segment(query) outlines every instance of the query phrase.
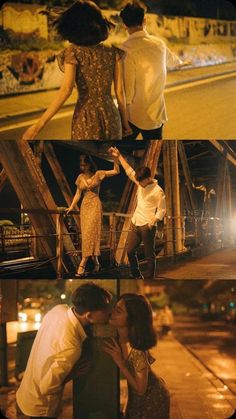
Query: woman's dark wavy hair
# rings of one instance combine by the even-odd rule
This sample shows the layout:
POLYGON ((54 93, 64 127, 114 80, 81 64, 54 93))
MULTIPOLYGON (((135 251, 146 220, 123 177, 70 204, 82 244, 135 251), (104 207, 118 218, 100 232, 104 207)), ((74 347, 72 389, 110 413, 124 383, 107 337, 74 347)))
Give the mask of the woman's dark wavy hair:
POLYGON ((76 2, 64 12, 54 22, 54 26, 63 39, 67 40, 77 45, 86 46, 96 45, 108 38, 110 28, 114 25, 103 16, 99 7, 91 1, 85 1, 81 0, 76 2))
POLYGON ((79 158, 79 162, 82 156, 82 159, 83 157, 85 163, 88 164, 89 164, 89 168, 92 173, 94 173, 98 170, 97 169, 96 165, 90 155, 82 154, 81 154, 79 158))
POLYGON ((126 310, 128 315, 127 321, 128 325, 128 337, 131 347, 135 349, 142 350, 147 350, 151 348, 156 344, 157 340, 157 336, 154 329, 153 324, 152 311, 151 306, 147 299, 143 296, 132 293, 127 293, 120 296, 119 300, 123 300, 125 305, 126 310))

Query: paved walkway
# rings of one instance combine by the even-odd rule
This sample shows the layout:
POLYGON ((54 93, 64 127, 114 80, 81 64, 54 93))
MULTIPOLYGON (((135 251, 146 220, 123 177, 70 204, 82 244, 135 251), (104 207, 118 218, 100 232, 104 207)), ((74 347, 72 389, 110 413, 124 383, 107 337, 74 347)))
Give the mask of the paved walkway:
MULTIPOLYGON (((49 91, 16 95, 11 97, 0 97, 0 121, 6 123, 10 118, 33 114, 45 110, 55 96, 55 90, 49 91)), ((212 66, 197 68, 187 68, 176 71, 170 71, 168 75, 166 88, 183 83, 189 82, 200 79, 211 77, 222 74, 234 72, 236 71, 236 61, 231 63, 221 64, 212 66)), ((69 106, 75 103, 77 97, 77 93, 75 90, 66 102, 64 106, 69 106)))
MULTIPOLYGON (((236 408, 236 397, 211 373, 171 335, 160 340, 156 349, 152 352, 156 360, 153 368, 156 374, 164 378, 171 394, 171 412, 170 419, 226 419, 230 417, 236 408)), ((17 413, 15 401, 15 387, 13 386, 11 390, 4 388, 0 389, 0 405, 2 410, 9 419, 25 419, 25 416, 17 413)), ((68 382, 64 396, 64 407, 59 419, 72 419, 72 399, 71 384, 68 382)), ((123 397, 125 397, 125 390, 123 385, 122 390, 123 397)))
POLYGON ((217 250, 208 255, 198 257, 192 260, 186 260, 171 267, 166 267, 160 268, 157 275, 166 279, 174 279, 178 280, 187 279, 192 280, 201 279, 210 280, 235 279, 236 265, 236 248, 225 249, 217 250))
POLYGON ((167 336, 160 341, 154 353, 156 360, 155 367, 155 372, 160 376, 164 378, 171 394, 171 412, 170 419, 225 419, 230 417, 236 408, 236 397, 211 373, 190 353, 176 339, 171 336, 167 336))

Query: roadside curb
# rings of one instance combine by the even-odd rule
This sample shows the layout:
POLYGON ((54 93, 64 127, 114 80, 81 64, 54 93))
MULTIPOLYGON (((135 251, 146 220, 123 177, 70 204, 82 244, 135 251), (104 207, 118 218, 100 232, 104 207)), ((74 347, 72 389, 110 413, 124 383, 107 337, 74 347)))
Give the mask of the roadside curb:
POLYGON ((236 409, 236 396, 234 392, 227 386, 226 385, 227 388, 224 387, 225 385, 224 381, 218 377, 216 375, 213 370, 206 365, 202 363, 202 362, 198 356, 187 346, 183 345, 179 340, 175 338, 185 351, 191 355, 193 361, 198 368, 206 375, 208 379, 216 389, 220 392, 224 389, 224 396, 234 409, 236 409))
MULTIPOLYGON (((182 85, 185 85, 192 82, 196 82, 201 80, 205 80, 213 78, 217 76, 222 76, 236 73, 236 70, 228 70, 230 71, 225 71, 221 73, 204 75, 188 78, 184 80, 179 80, 175 82, 173 82, 167 83, 165 89, 166 89, 182 85)), ((47 109, 48 105, 47 106, 37 107, 35 107, 27 111, 23 111, 9 112, 0 116, 0 122, 5 123, 10 122, 8 121, 12 118, 33 116, 45 111, 47 109)), ((67 109, 75 105, 76 101, 77 100, 74 100, 69 103, 65 104, 61 109, 67 109)), ((44 92, 34 92, 33 94, 42 93, 44 92)), ((27 95, 29 95, 33 93, 27 93, 27 95)), ((186 68, 187 71, 190 68, 186 68)), ((0 98, 0 102, 1 104, 1 100, 0 98)))

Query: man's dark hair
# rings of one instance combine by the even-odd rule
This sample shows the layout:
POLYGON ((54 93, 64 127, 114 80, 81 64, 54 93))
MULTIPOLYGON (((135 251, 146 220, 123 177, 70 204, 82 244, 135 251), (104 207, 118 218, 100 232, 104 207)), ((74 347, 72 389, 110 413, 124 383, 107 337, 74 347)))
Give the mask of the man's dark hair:
POLYGON ((140 26, 143 24, 144 16, 146 11, 146 7, 141 3, 138 1, 132 1, 134 2, 130 2, 120 11, 120 16, 123 22, 127 27, 140 26))
POLYGON ((144 296, 131 293, 127 293, 120 296, 120 300, 124 300, 125 307, 128 315, 127 319, 128 331, 128 337, 130 344, 132 348, 144 351, 154 347, 157 341, 157 337, 153 325, 152 310, 149 302, 144 296))
POLYGON ((71 300, 75 308, 77 313, 81 315, 89 311, 93 311, 102 310, 106 308, 109 304, 112 298, 111 293, 104 288, 92 282, 89 282, 82 285, 75 289, 72 295, 71 300))
POLYGON ((83 46, 95 45, 107 39, 109 33, 109 29, 114 25, 103 16, 99 7, 91 1, 76 1, 73 5, 63 12, 60 16, 53 24, 63 39, 68 40, 72 43, 83 46))
POLYGON ((137 181, 141 181, 150 177, 151 175, 151 171, 149 167, 145 166, 142 166, 138 168, 135 171, 135 178, 137 181))

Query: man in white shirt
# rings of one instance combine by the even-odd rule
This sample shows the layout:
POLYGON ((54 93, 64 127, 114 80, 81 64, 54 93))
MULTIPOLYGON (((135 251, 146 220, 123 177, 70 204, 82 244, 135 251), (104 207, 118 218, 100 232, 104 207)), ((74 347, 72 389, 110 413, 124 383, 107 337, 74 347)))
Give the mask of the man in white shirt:
POLYGON ((65 383, 71 379, 87 371, 89 363, 81 358, 83 343, 87 337, 85 330, 86 326, 93 324, 104 324, 108 322, 109 316, 109 305, 112 297, 108 291, 94 283, 88 282, 77 288, 72 295, 72 301, 73 305, 70 309, 67 305, 57 305, 45 315, 40 328, 35 338, 21 384, 16 394, 17 403, 22 412, 31 418, 55 419, 60 412, 62 396, 65 383))
POLYGON ((144 279, 153 279, 155 276, 156 258, 155 251, 155 245, 156 223, 164 218, 166 211, 165 193, 155 180, 151 176, 150 168, 146 166, 142 166, 134 170, 127 162, 116 147, 110 147, 109 152, 112 156, 118 158, 128 177, 138 186, 137 191, 137 205, 131 220, 131 229, 129 232, 127 242, 127 253, 130 265, 131 274, 134 279, 143 279, 142 275, 139 268, 137 256, 137 249, 142 241, 144 245, 144 251, 147 262, 147 268, 144 277, 144 279))
POLYGON ((164 90, 166 79, 167 65, 174 67, 186 64, 176 55, 169 50, 164 42, 159 38, 149 35, 145 29, 145 6, 142 6, 137 0, 129 3, 121 10, 120 16, 129 35, 128 39, 123 43, 121 47, 126 53, 124 60, 124 76, 128 118, 133 134, 125 138, 128 139, 136 139, 141 132, 143 139, 162 139, 162 125, 167 121, 167 117, 164 96, 164 90))

